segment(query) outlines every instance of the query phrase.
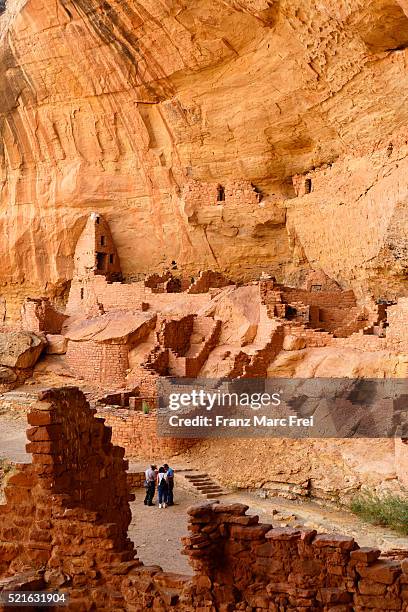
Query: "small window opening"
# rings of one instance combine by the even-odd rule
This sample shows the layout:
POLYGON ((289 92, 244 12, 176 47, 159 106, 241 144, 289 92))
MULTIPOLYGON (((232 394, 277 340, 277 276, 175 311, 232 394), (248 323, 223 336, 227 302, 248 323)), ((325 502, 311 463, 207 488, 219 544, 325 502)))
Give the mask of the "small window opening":
POLYGON ((109 263, 112 264, 114 263, 114 256, 115 255, 111 254, 109 256, 109 263))
POLYGON ((80 291, 80 299, 83 300, 84 298, 84 288, 81 288, 80 291))
POLYGON ((99 224, 100 220, 99 216, 97 217, 96 218, 96 223, 99 224))
POLYGON ((322 291, 322 285, 312 285, 311 288, 311 292, 318 292, 322 291))
POLYGON ((104 253, 97 252, 96 256, 97 258, 97 270, 101 270, 101 271, 105 270, 106 266, 106 254, 104 253))
POLYGON ((105 244, 105 236, 101 236, 100 238, 100 242, 101 246, 104 246, 105 244))
POLYGON ((286 318, 290 320, 291 319, 295 318, 297 315, 297 309, 289 305, 287 305, 286 310, 286 318))
POLYGON ((257 195, 258 201, 259 202, 261 202, 263 198, 263 194, 260 188, 255 185, 252 184, 253 189, 257 195))
POLYGON ((305 180, 305 193, 308 194, 312 192, 312 180, 309 178, 305 180))
POLYGON ((223 186, 219 185, 217 188, 217 201, 220 202, 225 201, 225 189, 223 186))

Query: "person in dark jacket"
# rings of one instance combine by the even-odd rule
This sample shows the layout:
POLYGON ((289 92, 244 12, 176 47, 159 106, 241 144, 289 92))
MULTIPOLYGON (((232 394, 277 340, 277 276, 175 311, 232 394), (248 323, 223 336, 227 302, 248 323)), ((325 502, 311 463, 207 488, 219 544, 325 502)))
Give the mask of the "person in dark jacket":
POLYGON ((174 488, 174 469, 170 468, 168 464, 164 464, 164 468, 166 472, 167 477, 168 489, 167 501, 167 505, 170 506, 174 505, 174 492, 173 494, 174 488))
POLYGON ((157 470, 157 465, 151 465, 145 472, 145 479, 146 497, 145 495, 144 505, 150 506, 154 506, 153 500, 155 493, 155 489, 157 470))

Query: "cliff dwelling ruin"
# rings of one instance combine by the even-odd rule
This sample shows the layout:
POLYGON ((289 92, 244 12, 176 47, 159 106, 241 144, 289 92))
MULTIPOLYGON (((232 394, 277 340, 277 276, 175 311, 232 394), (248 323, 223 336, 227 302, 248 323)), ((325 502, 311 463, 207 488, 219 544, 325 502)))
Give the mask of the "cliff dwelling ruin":
MULTIPOLYGON (((143 281, 123 281, 119 257, 108 223, 100 213, 92 212, 77 242, 74 256, 75 266, 65 311, 61 311, 46 298, 25 300, 21 310, 21 328, 39 334, 48 342, 47 351, 34 371, 35 380, 41 381, 46 372, 78 381, 89 389, 101 415, 112 428, 114 442, 123 446, 129 456, 152 460, 157 453, 185 452, 195 443, 189 440, 157 438, 156 424, 157 382, 161 377, 249 379, 275 376, 302 376, 320 362, 333 369, 334 377, 348 375, 344 360, 361 353, 379 356, 397 368, 399 354, 408 350, 408 340, 405 323, 408 310, 407 297, 388 304, 373 298, 358 300, 353 290, 343 288, 321 270, 311 270, 304 275, 300 286, 292 287, 279 283, 270 275, 264 273, 260 279, 247 284, 235 283, 219 272, 204 270, 194 279, 180 275, 175 278, 173 269, 147 276, 143 281), (97 264, 102 245, 114 261, 102 271, 97 264), (114 398, 126 397, 126 401, 98 402, 110 394, 114 398), (149 415, 142 413, 143 406, 148 407, 149 415)), ((365 482, 358 464, 360 454, 368 451, 369 444, 361 440, 338 454, 339 463, 321 490, 322 474, 315 474, 307 466, 302 472, 303 485, 291 483, 290 490, 334 501, 344 495, 340 483, 345 476, 343 470, 351 470, 352 490, 365 482), (348 465, 347 453, 358 463, 353 467, 348 465)), ((406 485, 406 447, 401 441, 385 440, 374 445, 373 457, 378 454, 379 444, 385 465, 375 477, 381 484, 384 469, 389 471, 389 477, 399 487, 406 485)), ((284 493, 289 485, 271 470, 271 490, 284 493)), ((300 457, 307 447, 306 441, 298 441, 300 457)), ((371 375, 378 376, 378 371, 372 368, 371 375)))

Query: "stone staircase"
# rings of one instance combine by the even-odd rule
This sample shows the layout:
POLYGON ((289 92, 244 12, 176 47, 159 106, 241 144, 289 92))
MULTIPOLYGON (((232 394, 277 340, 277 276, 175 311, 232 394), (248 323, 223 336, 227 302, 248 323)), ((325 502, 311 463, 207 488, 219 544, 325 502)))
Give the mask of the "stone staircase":
POLYGON ((223 495, 227 495, 229 492, 218 484, 218 483, 207 474, 202 472, 189 472, 185 471, 183 475, 189 489, 195 493, 207 499, 215 499, 223 495))

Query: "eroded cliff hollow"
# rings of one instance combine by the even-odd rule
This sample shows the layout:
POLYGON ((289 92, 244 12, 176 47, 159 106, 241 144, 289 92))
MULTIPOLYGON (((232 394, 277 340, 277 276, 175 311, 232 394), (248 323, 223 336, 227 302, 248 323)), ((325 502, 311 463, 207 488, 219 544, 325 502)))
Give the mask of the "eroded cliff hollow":
POLYGON ((320 268, 342 284, 389 299, 407 292, 407 197, 408 140, 405 127, 408 114, 408 0, 202 0, 7 0, 0 24, 0 291, 7 301, 7 316, 12 318, 24 295, 61 294, 72 276, 74 247, 90 211, 98 208, 109 220, 126 278, 165 268, 173 261, 188 275, 208 267, 228 273, 232 278, 249 280, 265 269, 283 280, 295 279, 305 268, 320 268), (208 198, 217 184, 223 186, 218 198, 208 198), (196 194, 193 201, 186 201, 186 187, 196 194), (252 182, 256 200, 247 188, 252 182), (225 189, 233 200, 223 199, 225 189))

